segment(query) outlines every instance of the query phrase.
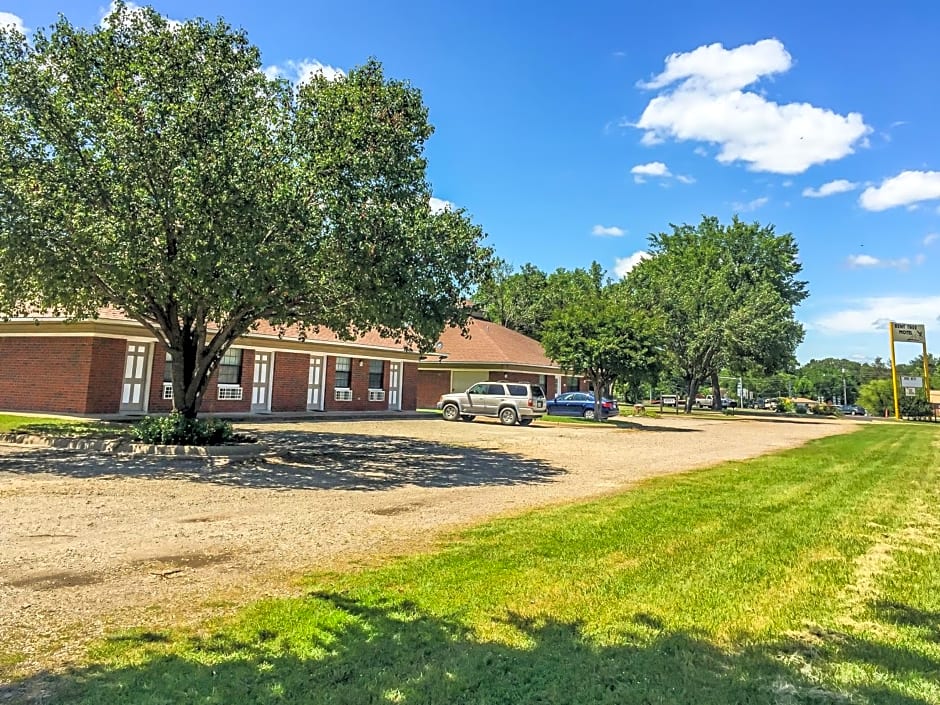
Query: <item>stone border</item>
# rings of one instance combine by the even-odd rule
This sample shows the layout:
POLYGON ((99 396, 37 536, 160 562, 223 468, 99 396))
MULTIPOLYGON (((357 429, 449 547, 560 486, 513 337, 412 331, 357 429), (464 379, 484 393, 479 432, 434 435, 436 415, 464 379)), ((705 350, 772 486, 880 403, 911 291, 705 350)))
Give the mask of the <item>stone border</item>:
POLYGON ((162 456, 169 457, 252 457, 264 454, 268 449, 260 442, 211 446, 162 445, 135 443, 121 439, 86 439, 62 437, 50 437, 21 433, 0 434, 0 443, 72 450, 92 451, 105 453, 162 456))

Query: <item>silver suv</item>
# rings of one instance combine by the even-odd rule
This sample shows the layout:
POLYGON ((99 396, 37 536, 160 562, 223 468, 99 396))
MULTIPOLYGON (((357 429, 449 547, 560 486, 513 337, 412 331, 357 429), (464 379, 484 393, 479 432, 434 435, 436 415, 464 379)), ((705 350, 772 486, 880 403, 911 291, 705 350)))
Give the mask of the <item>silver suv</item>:
POLYGON ((520 382, 481 382, 471 386, 466 392, 446 394, 441 397, 436 406, 442 411, 443 418, 448 421, 471 421, 477 416, 497 417, 503 425, 529 425, 546 413, 546 399, 541 387, 535 384, 520 382))

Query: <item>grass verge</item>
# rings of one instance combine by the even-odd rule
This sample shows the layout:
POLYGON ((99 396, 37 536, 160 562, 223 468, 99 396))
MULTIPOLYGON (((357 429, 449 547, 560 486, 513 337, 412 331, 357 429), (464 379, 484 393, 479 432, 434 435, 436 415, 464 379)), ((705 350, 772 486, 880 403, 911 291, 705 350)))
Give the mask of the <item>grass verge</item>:
POLYGON ((106 422, 86 421, 67 418, 32 416, 13 414, 0 414, 0 433, 10 433, 19 432, 40 435, 51 435, 77 437, 100 436, 115 436, 120 435, 128 428, 127 424, 111 424, 106 422))
POLYGON ((940 435, 934 427, 881 425, 811 443, 797 450, 649 482, 621 496, 494 521, 451 538, 438 551, 358 573, 314 576, 305 598, 261 601, 237 616, 195 632, 130 632, 115 635, 92 650, 90 665, 59 678, 61 703, 369 703, 760 703, 875 703, 889 705, 940 704, 940 435))

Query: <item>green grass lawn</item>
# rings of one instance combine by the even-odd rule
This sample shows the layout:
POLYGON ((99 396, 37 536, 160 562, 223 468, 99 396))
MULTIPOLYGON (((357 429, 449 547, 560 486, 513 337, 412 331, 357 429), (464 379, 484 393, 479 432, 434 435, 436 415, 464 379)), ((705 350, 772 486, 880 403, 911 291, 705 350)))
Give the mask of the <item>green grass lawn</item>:
POLYGON ((118 634, 94 647, 88 667, 61 677, 61 703, 172 703, 592 703, 608 704, 673 703, 718 704, 861 703, 896 705, 940 703, 940 431, 935 426, 870 425, 853 434, 819 440, 797 450, 654 481, 616 497, 491 522, 448 539, 439 550, 356 573, 312 576, 306 598, 263 601, 200 631, 134 632, 118 634))
POLYGON ((120 435, 129 432, 128 424, 115 424, 106 422, 86 421, 62 417, 52 417, 30 416, 15 414, 0 414, 0 433, 20 432, 41 435, 72 436, 76 437, 99 436, 103 437, 120 435))

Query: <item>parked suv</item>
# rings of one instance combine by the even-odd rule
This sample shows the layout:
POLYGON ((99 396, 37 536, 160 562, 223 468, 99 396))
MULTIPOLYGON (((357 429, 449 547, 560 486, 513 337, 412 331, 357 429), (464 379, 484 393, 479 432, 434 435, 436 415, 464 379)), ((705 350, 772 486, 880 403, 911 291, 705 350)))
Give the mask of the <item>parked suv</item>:
POLYGON ((477 416, 497 417, 503 425, 528 425, 546 413, 546 399, 541 387, 535 384, 520 382, 481 382, 471 386, 466 392, 446 394, 441 397, 436 406, 442 411, 443 418, 448 421, 471 421, 477 416))

